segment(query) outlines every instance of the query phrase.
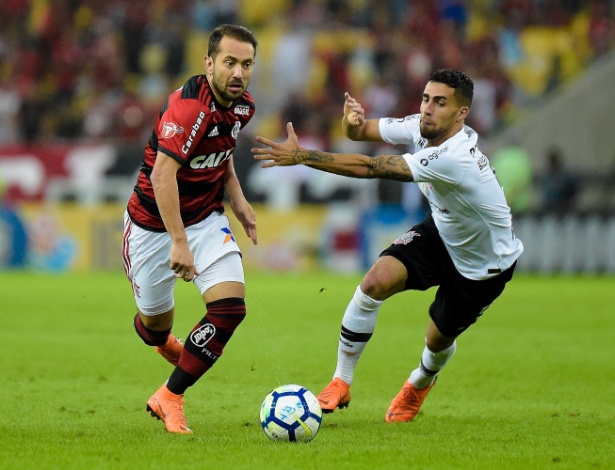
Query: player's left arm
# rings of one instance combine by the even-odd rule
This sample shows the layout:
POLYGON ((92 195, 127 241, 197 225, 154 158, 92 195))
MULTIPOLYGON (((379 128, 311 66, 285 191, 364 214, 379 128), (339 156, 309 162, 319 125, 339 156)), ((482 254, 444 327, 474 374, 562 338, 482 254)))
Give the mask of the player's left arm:
POLYGON ((255 140, 271 148, 252 148, 255 160, 265 162, 260 165, 264 168, 279 166, 291 166, 301 164, 323 171, 335 174, 357 178, 378 178, 409 182, 413 181, 413 177, 409 167, 403 156, 399 155, 381 155, 374 157, 359 154, 339 153, 331 153, 301 148, 298 144, 298 140, 291 123, 287 123, 288 139, 282 143, 276 143, 258 135, 255 140))
POLYGON ((237 219, 242 225, 247 236, 252 240, 253 244, 257 245, 257 238, 256 219, 255 212, 245 197, 234 168, 233 157, 230 158, 224 177, 225 191, 229 199, 231 208, 237 219))

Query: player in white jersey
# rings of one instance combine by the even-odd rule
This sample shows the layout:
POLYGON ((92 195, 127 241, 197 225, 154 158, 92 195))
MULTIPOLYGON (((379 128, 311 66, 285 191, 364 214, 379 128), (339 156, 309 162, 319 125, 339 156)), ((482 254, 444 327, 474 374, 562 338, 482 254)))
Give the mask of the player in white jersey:
POLYGON ((348 407, 355 366, 374 331, 379 309, 383 301, 395 294, 407 290, 425 290, 434 286, 438 288, 429 310, 430 320, 427 328, 425 346, 418 367, 412 371, 386 413, 386 422, 407 422, 415 417, 439 373, 455 352, 457 336, 473 324, 502 292, 512 275, 524 245, 513 234, 511 212, 502 189, 488 160, 478 149, 476 132, 464 124, 473 99, 473 81, 462 72, 447 69, 434 72, 425 86, 419 114, 401 118, 365 119, 365 112, 359 103, 346 93, 342 126, 347 136, 353 140, 376 141, 398 144, 413 144, 417 150, 414 154, 369 156, 356 154, 336 154, 300 148, 291 123, 287 124, 288 140, 279 144, 262 137, 256 139, 270 148, 256 148, 251 151, 264 167, 303 164, 323 171, 359 178, 379 178, 418 183, 430 204, 431 212, 426 219, 401 236, 385 250, 363 278, 343 316, 336 369, 332 380, 318 396, 323 412, 348 407))

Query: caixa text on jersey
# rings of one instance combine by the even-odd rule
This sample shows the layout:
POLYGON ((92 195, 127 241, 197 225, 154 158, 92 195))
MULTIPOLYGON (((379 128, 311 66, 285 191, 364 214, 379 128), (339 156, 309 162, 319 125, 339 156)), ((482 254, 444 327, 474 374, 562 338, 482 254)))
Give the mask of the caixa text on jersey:
POLYGON ((230 149, 220 152, 215 152, 209 155, 204 155, 198 156, 194 158, 190 161, 190 167, 193 169, 198 169, 211 168, 219 166, 222 162, 227 160, 231 158, 234 149, 230 149))

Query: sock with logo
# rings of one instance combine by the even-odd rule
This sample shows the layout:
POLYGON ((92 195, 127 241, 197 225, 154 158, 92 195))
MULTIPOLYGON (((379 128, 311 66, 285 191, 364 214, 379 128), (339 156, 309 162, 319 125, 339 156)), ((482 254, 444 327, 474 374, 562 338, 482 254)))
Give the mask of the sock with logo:
POLYGON ((187 388, 191 386, 216 363, 234 332, 246 315, 246 308, 244 298, 226 298, 206 304, 207 314, 195 327, 186 339, 183 351, 178 364, 172 373, 167 383, 167 389, 176 394, 183 394, 187 388))
POLYGON ((146 345, 151 346, 161 346, 166 343, 170 333, 171 329, 163 331, 157 331, 146 328, 138 314, 134 318, 134 327, 136 332, 146 345))
POLYGON ((349 385, 351 385, 353 380, 354 371, 359 359, 372 335, 374 331, 378 313, 382 301, 375 300, 363 293, 359 285, 347 307, 343 317, 341 331, 339 340, 337 365, 334 376, 339 378, 349 385))
POLYGON ((453 342, 453 344, 444 350, 437 352, 433 352, 426 347, 423 350, 421 361, 418 368, 411 372, 408 381, 418 389, 422 389, 431 385, 437 375, 444 367, 456 351, 456 342, 453 342))

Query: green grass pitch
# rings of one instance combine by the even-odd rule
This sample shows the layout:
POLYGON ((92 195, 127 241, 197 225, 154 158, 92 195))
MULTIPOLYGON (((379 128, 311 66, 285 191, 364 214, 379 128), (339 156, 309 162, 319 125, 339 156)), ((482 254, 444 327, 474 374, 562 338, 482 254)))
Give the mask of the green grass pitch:
MULTIPOLYGON (((193 436, 166 434, 162 424, 145 413, 145 402, 171 373, 171 366, 137 339, 131 323, 135 310, 128 281, 119 273, 94 273, 61 275, 9 272, 0 275, 0 469, 263 469, 268 468, 309 469, 611 469, 615 466, 615 279, 611 277, 549 277, 518 275, 503 294, 476 324, 459 338, 457 351, 413 423, 384 423, 386 408, 420 358, 429 304, 434 291, 405 293, 388 300, 381 309, 375 334, 357 368, 350 407, 325 416, 319 435, 309 444, 274 443, 266 438, 258 422, 259 405, 271 389, 284 383, 299 383, 318 393, 331 377, 335 365, 338 334, 343 311, 361 277, 322 272, 296 275, 247 273, 248 315, 216 366, 186 393, 185 411, 193 436)), ((181 283, 177 287, 176 335, 183 337, 205 312, 194 286, 181 283)))

